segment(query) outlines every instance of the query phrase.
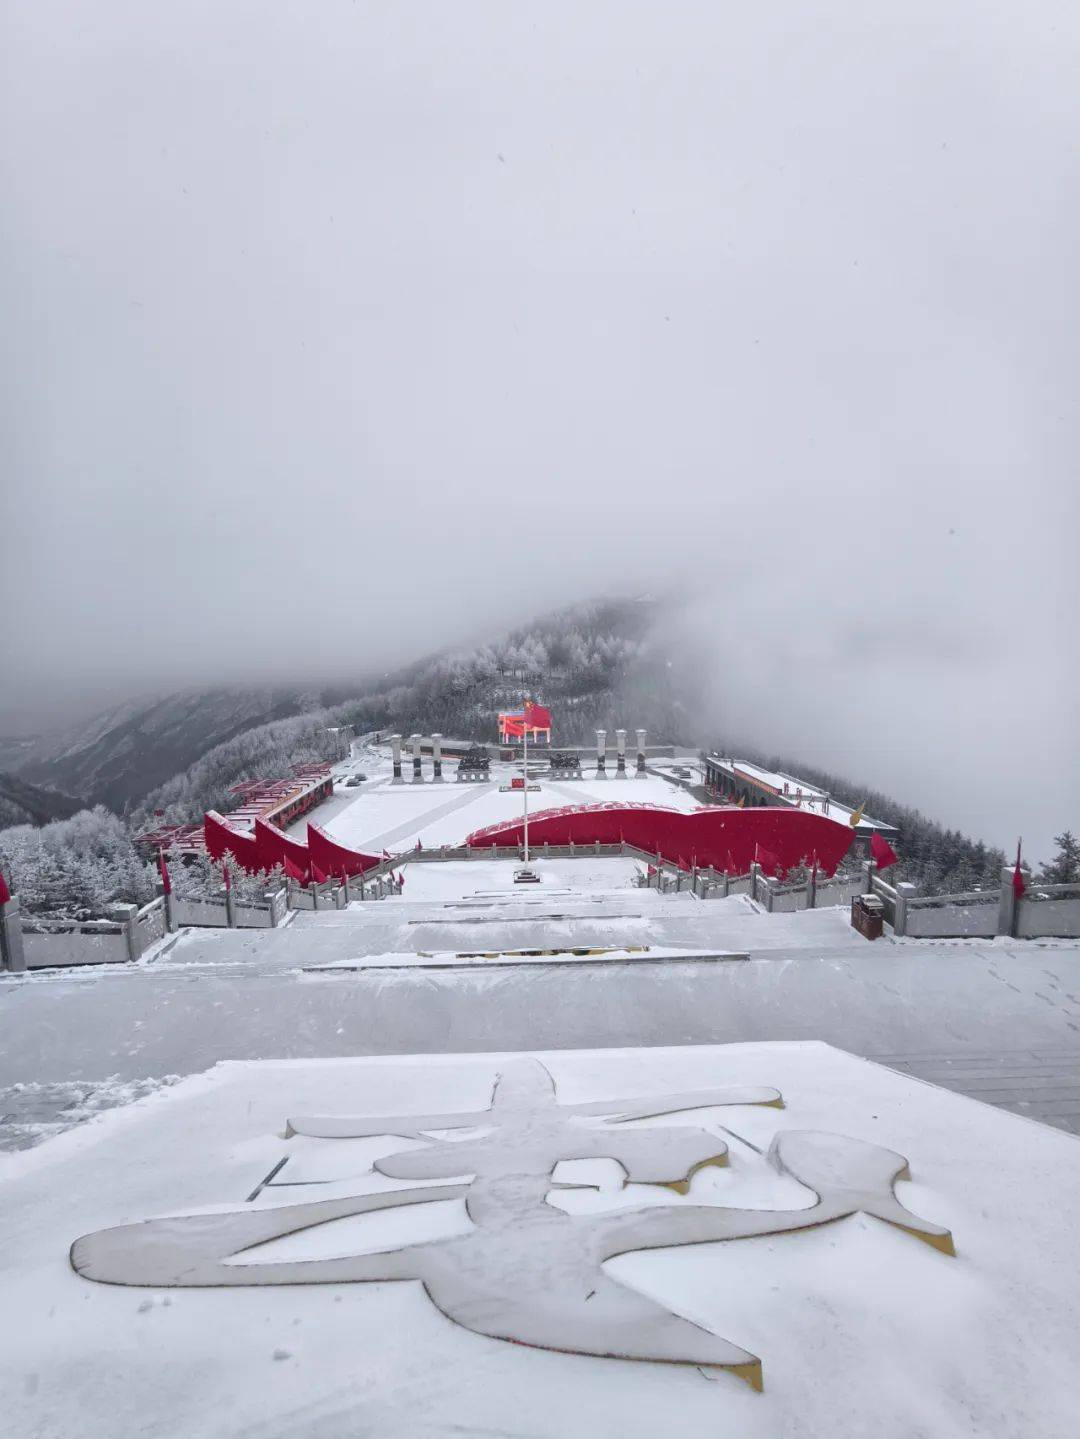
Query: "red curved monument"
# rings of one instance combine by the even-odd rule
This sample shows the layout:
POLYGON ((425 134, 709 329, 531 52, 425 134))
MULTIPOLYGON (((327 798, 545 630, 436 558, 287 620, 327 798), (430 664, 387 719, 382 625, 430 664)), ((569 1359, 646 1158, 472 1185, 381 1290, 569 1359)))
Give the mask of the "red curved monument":
POLYGON ((321 827, 309 821, 307 850, 312 863, 325 874, 338 878, 345 874, 351 877, 360 875, 381 862, 381 857, 350 849, 333 840, 321 827))
POLYGON ((310 858, 308 846, 284 834, 280 829, 261 818, 256 818, 254 824, 254 834, 260 869, 269 870, 278 865, 284 867, 286 858, 298 869, 305 874, 309 872, 310 858))
POLYGON ((207 850, 213 859, 220 860, 227 854, 231 855, 243 869, 250 873, 254 873, 265 867, 260 861, 257 843, 252 835, 233 829, 217 811, 208 811, 204 817, 204 836, 207 850))
MULTIPOLYGON (((778 806, 748 809, 705 807, 688 812, 648 804, 614 802, 543 810, 529 817, 529 846, 626 842, 675 864, 707 866, 730 873, 745 873, 756 857, 768 873, 782 872, 814 857, 825 872, 832 874, 850 847, 854 833, 849 826, 823 816, 778 806)), ((513 846, 522 842, 523 822, 519 819, 487 826, 470 834, 465 843, 471 847, 513 846)))
POLYGON ((336 879, 343 875, 356 876, 381 863, 381 857, 349 849, 333 840, 323 829, 309 822, 307 846, 288 836, 267 821, 256 817, 254 834, 232 828, 221 814, 212 810, 204 815, 204 830, 207 852, 219 862, 228 853, 248 874, 270 870, 286 861, 304 874, 320 872, 336 879))

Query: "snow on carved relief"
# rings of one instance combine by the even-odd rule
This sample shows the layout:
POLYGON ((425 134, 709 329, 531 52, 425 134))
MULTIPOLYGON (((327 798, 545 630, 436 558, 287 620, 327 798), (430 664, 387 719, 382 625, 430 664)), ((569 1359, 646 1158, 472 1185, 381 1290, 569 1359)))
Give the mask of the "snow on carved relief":
POLYGON ((904 1157, 871 1143, 829 1133, 794 1130, 778 1132, 764 1160, 817 1195, 810 1207, 786 1210, 748 1209, 676 1201, 601 1213, 570 1213, 548 1201, 561 1184, 552 1177, 560 1161, 602 1159, 618 1161, 627 1183, 669 1187, 685 1195, 692 1174, 703 1165, 727 1163, 727 1146, 716 1134, 689 1124, 655 1122, 681 1112, 733 1105, 783 1105, 778 1091, 763 1087, 733 1086, 656 1098, 561 1105, 549 1072, 535 1059, 508 1062, 495 1082, 490 1109, 408 1116, 295 1118, 286 1133, 331 1140, 393 1136, 410 1144, 373 1161, 378 1175, 417 1186, 266 1208, 152 1219, 87 1234, 71 1246, 71 1265, 82 1277, 100 1282, 155 1287, 418 1281, 444 1316, 477 1334, 545 1349, 609 1358, 710 1366, 731 1371, 761 1389, 761 1360, 737 1344, 671 1311, 607 1274, 604 1262, 626 1253, 794 1232, 860 1213, 873 1215, 952 1255, 950 1231, 910 1213, 896 1198, 893 1184, 908 1171, 904 1157), (470 1226, 467 1232, 352 1256, 262 1261, 248 1250, 347 1217, 463 1198, 470 1226), (458 1130, 463 1137, 439 1140, 432 1132, 458 1130), (647 1118, 650 1127, 628 1127, 647 1118))

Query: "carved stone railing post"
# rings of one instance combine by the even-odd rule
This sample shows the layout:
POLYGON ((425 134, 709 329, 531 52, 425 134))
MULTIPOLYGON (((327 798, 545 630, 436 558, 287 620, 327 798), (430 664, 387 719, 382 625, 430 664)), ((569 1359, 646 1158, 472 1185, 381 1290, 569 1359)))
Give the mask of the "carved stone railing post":
POLYGON ((0 968, 13 972, 22 972, 26 969, 21 916, 18 895, 13 895, 8 901, 0 904, 0 968))

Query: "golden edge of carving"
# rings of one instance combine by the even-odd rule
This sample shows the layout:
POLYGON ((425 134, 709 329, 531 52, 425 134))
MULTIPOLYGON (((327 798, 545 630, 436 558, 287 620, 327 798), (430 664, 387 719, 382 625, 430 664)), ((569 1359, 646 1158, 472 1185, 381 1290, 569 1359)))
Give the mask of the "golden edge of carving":
POLYGON ((695 1164, 688 1172, 683 1180, 661 1182, 661 1187, 665 1187, 681 1195, 685 1196, 689 1191, 691 1182, 695 1174, 706 1166, 719 1167, 728 1167, 729 1163, 728 1154, 725 1152, 695 1164))
POLYGON ((905 1231, 922 1240, 933 1248, 950 1257, 956 1257, 955 1243, 951 1232, 947 1230, 941 1235, 932 1234, 906 1225, 896 1224, 896 1227, 905 1231))
POLYGON ((762 1393, 764 1389, 762 1366, 760 1360, 749 1363, 729 1366, 725 1366, 725 1371, 744 1381, 758 1393, 762 1393))

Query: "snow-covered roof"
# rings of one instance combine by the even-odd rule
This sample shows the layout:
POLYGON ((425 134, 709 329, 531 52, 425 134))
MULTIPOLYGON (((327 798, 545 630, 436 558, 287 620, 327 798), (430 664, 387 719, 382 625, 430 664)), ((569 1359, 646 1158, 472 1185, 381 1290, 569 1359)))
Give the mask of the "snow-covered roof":
MULTIPOLYGON (((781 771, 770 770, 748 761, 712 754, 708 761, 736 779, 741 779, 770 792, 779 799, 814 813, 825 815, 842 823, 848 823, 856 810, 832 797, 818 786, 781 771)), ((895 826, 864 813, 856 828, 862 831, 895 832, 895 826)))

